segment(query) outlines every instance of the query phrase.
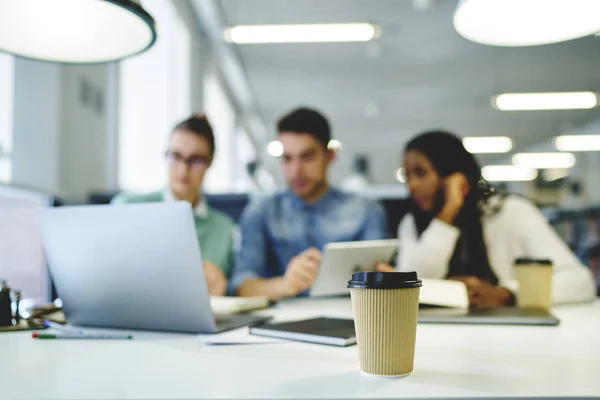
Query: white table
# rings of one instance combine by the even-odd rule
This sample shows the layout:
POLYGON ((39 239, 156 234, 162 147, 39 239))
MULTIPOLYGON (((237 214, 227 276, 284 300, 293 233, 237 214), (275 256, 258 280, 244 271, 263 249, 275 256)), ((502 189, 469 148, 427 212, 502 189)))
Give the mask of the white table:
MULTIPOLYGON (((412 375, 399 379, 373 378, 360 374, 356 347, 340 348, 291 342, 271 344, 205 347, 198 336, 147 333, 137 334, 134 341, 100 341, 34 340, 29 333, 0 333, 0 399, 153 399, 226 398, 230 399, 281 398, 376 398, 558 396, 600 396, 600 300, 593 304, 557 308, 553 311, 561 320, 560 327, 516 327, 448 325, 418 325, 415 369, 412 375)), ((313 301, 307 300, 281 304, 271 312, 280 320, 319 316, 351 316, 350 301, 343 299, 313 301)), ((219 335, 241 340, 247 336, 247 328, 219 335)))

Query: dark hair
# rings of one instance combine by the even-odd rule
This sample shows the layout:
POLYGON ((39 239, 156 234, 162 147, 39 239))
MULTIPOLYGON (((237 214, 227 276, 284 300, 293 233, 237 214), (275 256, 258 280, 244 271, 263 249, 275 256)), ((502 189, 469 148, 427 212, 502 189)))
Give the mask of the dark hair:
POLYGON ((195 114, 190 117, 184 120, 177 124, 173 130, 173 132, 180 130, 185 130, 193 133, 207 140, 209 144, 211 152, 211 157, 214 157, 215 151, 215 140, 212 128, 207 118, 204 114, 195 114))
POLYGON ((331 139, 331 130, 328 120, 320 113, 314 109, 304 108, 298 108, 281 118, 278 123, 278 132, 280 133, 284 132, 305 133, 312 136, 327 149, 327 147, 331 139))
POLYGON ((442 178, 447 177, 456 172, 460 172, 465 175, 470 186, 473 190, 473 194, 481 199, 486 197, 490 193, 491 189, 485 180, 481 177, 481 168, 474 156, 465 149, 461 139, 451 133, 441 130, 435 130, 422 133, 410 140, 405 147, 405 151, 412 150, 416 150, 424 154, 429 160, 442 178))
MULTIPOLYGON (((465 175, 471 189, 456 220, 457 227, 462 231, 451 259, 448 271, 448 277, 462 275, 474 275, 495 285, 498 281, 490 266, 482 230, 481 219, 484 207, 493 190, 481 176, 481 169, 475 157, 465 149, 461 139, 446 131, 436 130, 419 134, 406 145, 405 151, 415 150, 420 152, 427 157, 442 179, 454 173, 459 172, 465 175)), ((435 216, 430 213, 423 212, 413 201, 412 210, 419 236, 423 233, 435 216)), ((435 209, 435 213, 440 211, 435 209)))

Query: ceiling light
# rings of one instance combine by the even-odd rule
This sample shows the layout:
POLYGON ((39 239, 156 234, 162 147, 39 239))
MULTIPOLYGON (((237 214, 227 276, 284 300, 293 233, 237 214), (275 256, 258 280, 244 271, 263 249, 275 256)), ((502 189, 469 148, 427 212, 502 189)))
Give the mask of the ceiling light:
POLYGON ((526 181, 532 181, 536 179, 538 175, 537 169, 518 167, 520 166, 504 165, 492 165, 490 166, 486 166, 482 168, 482 174, 483 178, 490 182, 526 181))
POLYGON ((571 151, 575 152, 590 151, 600 151, 600 135, 562 135, 564 136, 559 136, 554 139, 554 145, 557 150, 562 151, 571 151))
POLYGON ((272 156, 275 157, 280 157, 283 155, 284 151, 283 145, 280 141, 276 140, 269 142, 267 146, 267 153, 272 156))
POLYGON ((0 50, 23 57, 55 62, 74 63, 100 63, 118 60, 137 54, 149 48, 157 40, 154 20, 137 1, 129 0, 19 0, 17 1, 0 1, 0 50))
POLYGON ((492 104, 497 108, 504 111, 527 110, 559 110, 582 109, 590 109, 595 107, 598 103, 598 98, 595 92, 560 92, 552 93, 506 93, 495 96, 492 100, 492 104))
POLYGON ((560 42, 591 35, 600 31, 600 1, 595 0, 459 0, 453 21, 456 31, 466 39, 483 44, 499 46, 529 46, 560 42))
POLYGON ((545 181, 550 182, 565 178, 565 177, 569 176, 570 170, 568 169, 546 169, 542 171, 542 176, 545 181))
POLYGON ((512 158, 513 165, 522 167, 542 169, 561 168, 572 168, 575 164, 576 160, 574 155, 571 153, 561 153, 557 152, 555 153, 517 153, 512 158))
POLYGON ((282 43, 338 42, 365 42, 375 39, 378 35, 378 29, 374 25, 367 23, 341 23, 339 24, 320 24, 288 25, 243 25, 230 27, 225 30, 224 36, 227 41, 239 44, 282 43))
POLYGON ((333 139, 331 139, 328 143, 328 144, 327 148, 331 150, 338 151, 342 149, 342 144, 339 140, 333 139))
POLYGON ((404 183, 406 183, 405 175, 404 174, 404 170, 403 168, 399 168, 396 172, 396 178, 399 182, 404 183))
POLYGON ((508 137, 500 136, 498 137, 465 137, 463 140, 463 144, 466 150, 472 154, 483 153, 508 153, 513 147, 513 141, 508 137))

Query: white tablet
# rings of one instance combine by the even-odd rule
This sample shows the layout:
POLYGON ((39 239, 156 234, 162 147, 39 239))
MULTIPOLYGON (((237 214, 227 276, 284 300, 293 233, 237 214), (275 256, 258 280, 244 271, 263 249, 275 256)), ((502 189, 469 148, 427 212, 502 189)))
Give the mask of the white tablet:
POLYGON ((398 242, 396 238, 389 240, 380 240, 330 243, 325 246, 322 262, 315 281, 310 291, 310 297, 341 295, 348 294, 347 284, 354 272, 367 271, 372 271, 377 262, 381 262, 390 263, 398 248, 398 242))

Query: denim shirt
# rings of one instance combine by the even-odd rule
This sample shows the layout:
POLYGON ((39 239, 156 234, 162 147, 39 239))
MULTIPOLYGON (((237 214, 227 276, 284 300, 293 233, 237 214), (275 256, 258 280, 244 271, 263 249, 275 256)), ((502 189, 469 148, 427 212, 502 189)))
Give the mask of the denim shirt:
MULTIPOLYGON (((332 242, 370 240, 384 239, 388 237, 386 220, 384 211, 377 203, 362 197, 330 188, 326 195, 314 204, 307 204, 290 191, 283 192, 252 202, 245 210, 240 220, 241 238, 241 247, 236 260, 230 285, 230 290, 234 295, 241 285, 249 278, 270 278, 283 275, 291 259, 308 248, 315 247, 322 251, 326 244, 332 242)), ((302 296, 309 294, 305 291, 302 296)))

